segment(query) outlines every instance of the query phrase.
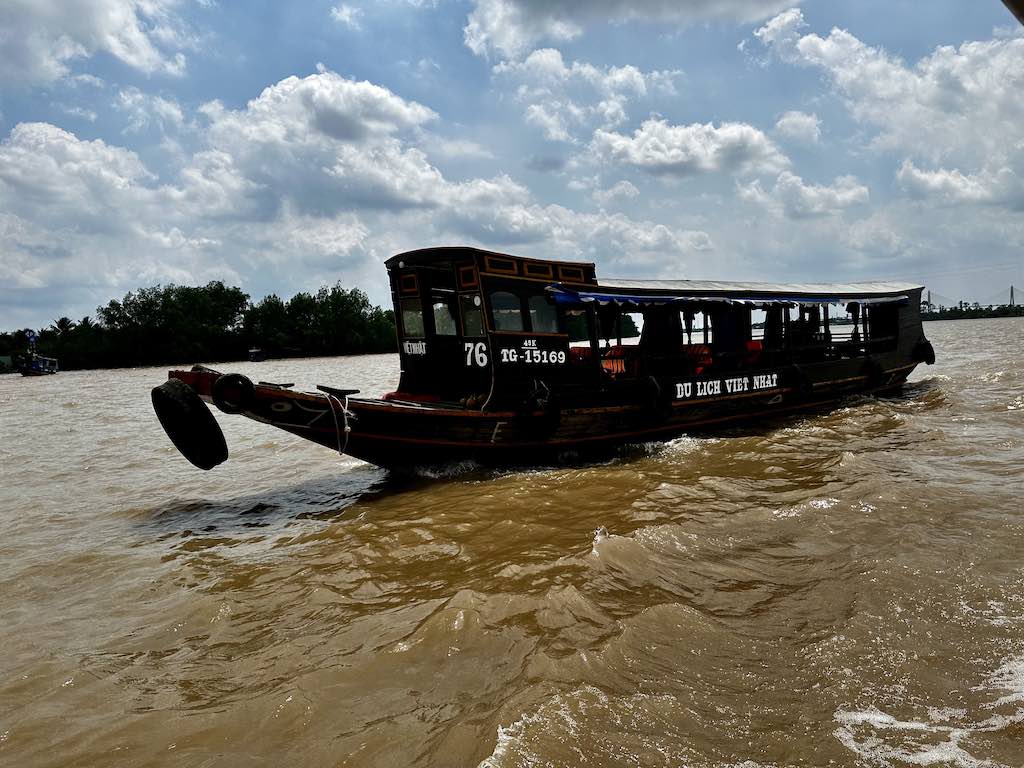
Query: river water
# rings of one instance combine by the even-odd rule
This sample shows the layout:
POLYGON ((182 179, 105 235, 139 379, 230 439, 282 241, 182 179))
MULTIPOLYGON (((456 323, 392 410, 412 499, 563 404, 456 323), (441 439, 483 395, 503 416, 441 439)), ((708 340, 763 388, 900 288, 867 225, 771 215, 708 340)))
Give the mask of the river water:
MULTIPOLYGON (((40 379, 0 376, 0 760, 4 766, 823 766, 1024 765, 1024 320, 927 323, 939 362, 916 372, 902 397, 858 400, 837 411, 627 450, 601 464, 496 473, 457 466, 439 476, 402 479, 245 419, 218 414, 232 454, 227 463, 205 474, 176 454, 150 410, 149 388, 163 380, 165 369, 76 372, 40 379)), ((224 365, 258 379, 353 386, 378 395, 397 383, 397 357, 389 355, 224 365)))

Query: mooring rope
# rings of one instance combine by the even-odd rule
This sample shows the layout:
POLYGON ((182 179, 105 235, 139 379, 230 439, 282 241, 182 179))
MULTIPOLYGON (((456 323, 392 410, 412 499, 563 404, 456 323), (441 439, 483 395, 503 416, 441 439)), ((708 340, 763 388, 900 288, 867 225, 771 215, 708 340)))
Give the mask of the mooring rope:
POLYGON ((339 455, 343 456, 346 454, 351 428, 349 424, 349 417, 354 415, 349 410, 349 397, 346 395, 343 403, 335 396, 330 393, 324 393, 330 406, 336 429, 337 447, 339 455), (339 421, 335 403, 340 407, 344 426, 342 431, 342 425, 339 421), (342 433, 344 433, 344 442, 342 439, 342 433))

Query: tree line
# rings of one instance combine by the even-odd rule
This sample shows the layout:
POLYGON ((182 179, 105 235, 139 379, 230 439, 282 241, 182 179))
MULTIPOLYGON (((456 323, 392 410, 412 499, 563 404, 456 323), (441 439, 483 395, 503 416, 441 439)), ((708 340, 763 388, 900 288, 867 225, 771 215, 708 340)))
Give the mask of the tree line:
MULTIPOLYGON (((62 369, 108 368, 192 362, 246 360, 249 348, 258 347, 271 357, 326 356, 395 351, 396 347, 394 312, 374 306, 360 288, 346 289, 339 283, 311 294, 302 292, 285 301, 273 294, 254 304, 243 290, 215 281, 203 286, 159 285, 134 291, 97 309, 95 318, 87 316, 77 321, 62 316, 49 327, 37 331, 37 353, 58 359, 62 369)), ((0 356, 21 356, 29 347, 29 328, 0 334, 0 356)))
POLYGON ((1024 316, 1024 305, 1001 305, 983 306, 977 303, 971 304, 962 301, 959 305, 951 307, 922 304, 921 318, 924 320, 983 319, 1009 317, 1019 317, 1024 316))

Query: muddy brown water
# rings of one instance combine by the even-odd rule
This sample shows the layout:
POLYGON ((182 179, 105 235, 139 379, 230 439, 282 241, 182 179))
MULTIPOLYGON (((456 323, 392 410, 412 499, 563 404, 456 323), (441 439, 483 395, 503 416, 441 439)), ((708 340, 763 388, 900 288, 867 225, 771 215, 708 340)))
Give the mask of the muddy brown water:
MULTIPOLYGON (((44 379, 0 378, 0 764, 7 766, 783 766, 1024 765, 1024 320, 928 323, 939 363, 916 371, 902 397, 859 399, 834 412, 802 416, 749 429, 631 448, 603 463, 494 473, 463 466, 408 481, 244 419, 219 415, 232 453, 229 462, 205 474, 176 455, 151 413, 148 390, 163 379, 164 368, 67 373, 44 379)), ((391 355, 230 365, 256 379, 349 385, 377 395, 396 383, 397 360, 391 355)))

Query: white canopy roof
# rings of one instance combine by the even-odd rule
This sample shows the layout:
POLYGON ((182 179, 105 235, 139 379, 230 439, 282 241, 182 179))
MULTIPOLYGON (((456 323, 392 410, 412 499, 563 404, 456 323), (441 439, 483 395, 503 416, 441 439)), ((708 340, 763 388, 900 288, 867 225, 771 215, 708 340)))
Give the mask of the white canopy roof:
POLYGON ((804 283, 791 284, 681 280, 643 280, 611 279, 589 289, 571 288, 556 284, 548 288, 558 303, 583 303, 650 305, 697 302, 717 302, 743 304, 755 306, 769 304, 802 305, 817 305, 856 302, 864 304, 907 302, 913 292, 922 290, 921 286, 907 283, 881 282, 838 284, 804 283))
POLYGON ((662 292, 677 295, 697 296, 710 294, 729 295, 739 297, 755 296, 818 297, 828 296, 847 299, 895 296, 923 289, 919 284, 898 282, 822 283, 786 283, 734 282, 695 280, 640 280, 611 278, 599 280, 599 290, 621 291, 662 292))

